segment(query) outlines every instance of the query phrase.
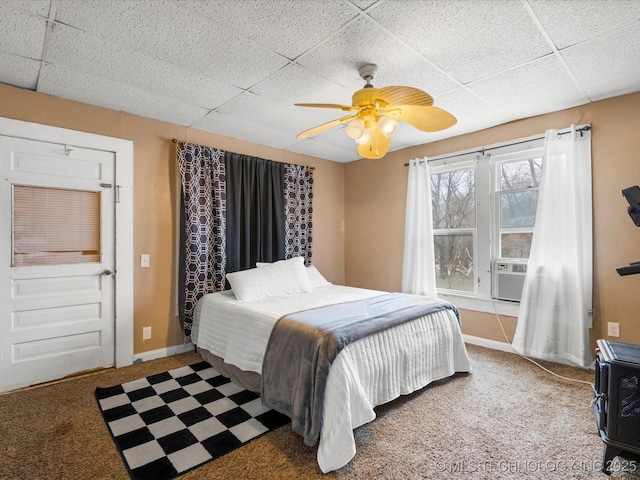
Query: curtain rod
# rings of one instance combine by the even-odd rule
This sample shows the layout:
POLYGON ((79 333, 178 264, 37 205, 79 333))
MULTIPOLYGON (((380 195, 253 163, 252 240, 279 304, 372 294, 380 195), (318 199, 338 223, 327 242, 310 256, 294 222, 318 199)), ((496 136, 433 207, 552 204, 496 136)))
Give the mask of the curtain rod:
MULTIPOLYGON (((182 141, 175 139, 171 139, 171 142, 175 144, 179 143, 182 141)), ((313 166, 305 166, 305 167, 310 169, 311 170, 315 170, 315 167, 313 166)))
MULTIPOLYGON (((493 147, 485 148, 478 150, 461 153, 443 157, 434 158, 433 161, 453 158, 474 153, 479 153, 484 154, 485 150, 486 151, 502 148, 510 146, 515 145, 526 143, 533 141, 545 139, 545 136, 540 136, 517 142, 508 143, 493 147)), ((580 132, 581 137, 584 131, 589 131, 591 128, 591 126, 587 125, 586 126, 576 129, 576 132, 580 132)), ((565 131, 557 132, 559 136, 571 133, 570 129, 569 131, 565 131)), ((405 163, 403 167, 408 167, 410 163, 405 163)))

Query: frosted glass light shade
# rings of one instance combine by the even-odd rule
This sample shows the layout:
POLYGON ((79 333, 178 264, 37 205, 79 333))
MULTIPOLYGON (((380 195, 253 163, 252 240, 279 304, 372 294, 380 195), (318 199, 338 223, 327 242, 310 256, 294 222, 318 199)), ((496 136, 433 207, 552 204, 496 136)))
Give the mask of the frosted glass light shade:
POLYGON ((378 122, 378 127, 380 131, 386 138, 390 138, 397 129, 399 123, 394 119, 387 116, 383 116, 378 122))
POLYGON ((356 139, 356 142, 360 145, 367 145, 371 143, 372 136, 370 128, 366 128, 360 137, 356 139))
POLYGON ((365 129, 364 120, 359 117, 355 118, 347 125, 346 130, 347 135, 351 138, 357 140, 362 136, 365 129))

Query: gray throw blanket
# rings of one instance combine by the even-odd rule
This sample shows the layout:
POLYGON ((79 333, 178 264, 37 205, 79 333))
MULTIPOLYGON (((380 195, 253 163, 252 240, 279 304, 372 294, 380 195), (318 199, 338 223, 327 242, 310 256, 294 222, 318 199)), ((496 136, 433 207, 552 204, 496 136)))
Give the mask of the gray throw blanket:
POLYGON ((452 309, 460 321, 458 312, 455 306, 439 299, 398 293, 393 293, 360 300, 310 309, 285 316, 277 321, 271 333, 263 362, 262 377, 262 402, 266 406, 291 417, 293 430, 303 436, 306 444, 312 446, 316 444, 320 435, 325 388, 330 366, 338 354, 346 345, 363 337, 443 309, 452 309))

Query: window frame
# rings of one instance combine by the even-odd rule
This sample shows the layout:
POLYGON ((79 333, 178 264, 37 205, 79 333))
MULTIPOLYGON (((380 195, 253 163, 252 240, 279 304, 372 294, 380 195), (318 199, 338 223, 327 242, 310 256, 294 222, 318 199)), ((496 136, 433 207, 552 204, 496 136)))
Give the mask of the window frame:
MULTIPOLYGON (((544 137, 540 135, 482 147, 428 158, 431 175, 464 168, 473 165, 475 169, 476 185, 476 223, 474 241, 474 292, 467 292, 437 288, 438 296, 451 301, 461 308, 491 313, 518 316, 519 303, 497 300, 492 298, 492 262, 498 258, 500 238, 499 213, 498 176, 497 165, 509 161, 528 159, 533 155, 541 158, 544 145, 544 137)), ((434 236, 443 232, 441 229, 434 229, 434 236)))
POLYGON ((492 249, 492 260, 505 260, 517 262, 526 263, 528 259, 502 256, 502 233, 518 233, 529 233, 533 234, 534 227, 527 227, 503 229, 500 224, 501 217, 500 200, 501 193, 510 193, 534 191, 538 192, 540 187, 531 187, 508 190, 500 190, 500 178, 499 167, 504 164, 543 157, 543 147, 541 147, 528 148, 519 152, 513 152, 505 154, 497 154, 491 155, 491 168, 493 179, 492 187, 493 197, 493 215, 492 219, 494 243, 492 249))
MULTIPOLYGON (((468 161, 458 162, 451 164, 444 163, 440 166, 436 166, 430 169, 430 175, 448 173, 454 171, 472 169, 474 170, 475 188, 474 197, 475 195, 474 221, 475 227, 467 227, 451 229, 439 229, 433 228, 433 236, 472 235, 473 255, 473 271, 472 275, 473 283, 473 291, 441 289, 436 289, 440 291, 452 292, 462 295, 477 295, 477 263, 476 259, 477 245, 478 212, 477 205, 477 168, 476 161, 468 161)), ((431 190, 431 177, 428 185, 431 190)))

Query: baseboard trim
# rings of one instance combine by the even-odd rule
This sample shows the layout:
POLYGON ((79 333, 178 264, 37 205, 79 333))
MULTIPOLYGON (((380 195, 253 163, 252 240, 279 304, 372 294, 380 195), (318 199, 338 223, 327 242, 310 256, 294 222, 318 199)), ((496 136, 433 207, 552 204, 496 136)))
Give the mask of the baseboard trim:
POLYGON ((156 359, 163 358, 183 353, 191 352, 195 350, 195 346, 190 342, 185 344, 172 346, 151 351, 144 352, 134 355, 134 363, 138 363, 145 362, 156 359))
POLYGON ((492 349, 506 352, 511 353, 515 353, 510 344, 503 342, 498 341, 475 336, 463 334, 463 338, 465 342, 470 344, 492 349))

